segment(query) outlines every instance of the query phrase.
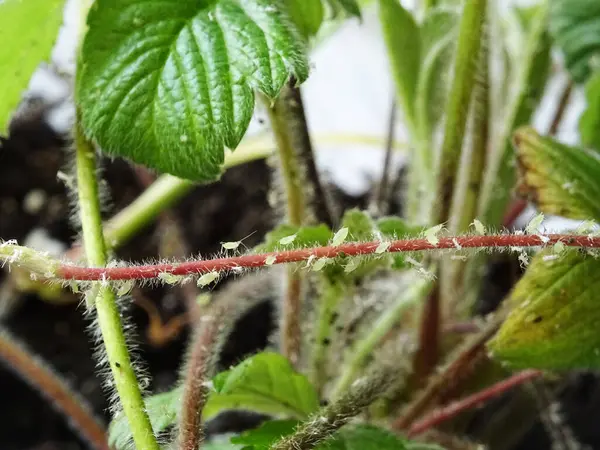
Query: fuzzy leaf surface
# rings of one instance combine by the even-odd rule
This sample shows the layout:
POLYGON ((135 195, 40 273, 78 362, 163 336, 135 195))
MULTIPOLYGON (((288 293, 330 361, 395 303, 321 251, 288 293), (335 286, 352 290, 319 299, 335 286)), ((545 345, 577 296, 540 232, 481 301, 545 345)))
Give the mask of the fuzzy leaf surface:
POLYGON ((125 157, 162 172, 197 181, 210 181, 219 177, 224 159, 224 147, 235 149, 249 125, 255 102, 254 90, 274 99, 292 75, 300 83, 308 77, 308 68, 305 41, 290 19, 282 0, 197 0, 191 1, 169 0, 99 0, 92 6, 88 18, 89 29, 83 43, 79 64, 76 96, 84 130, 106 153, 125 157))
POLYGON ((560 215, 567 218, 588 220, 589 219, 600 220, 600 156, 581 148, 564 145, 551 138, 542 137, 532 128, 520 128, 514 135, 520 177, 518 190, 536 204, 539 210, 546 214, 560 215))
POLYGON ((203 420, 208 420, 223 411, 235 409, 252 411, 282 417, 304 419, 319 409, 319 401, 316 391, 305 376, 295 372, 287 359, 279 354, 264 351, 245 360, 237 366, 228 371, 220 373, 213 379, 214 391, 210 393, 207 403, 203 411, 203 420))
MULTIPOLYGON (((176 422, 178 412, 180 408, 181 389, 174 389, 174 390, 150 396, 145 399, 146 409, 150 419, 154 432, 158 435, 176 422)), ((110 425, 108 439, 109 445, 117 450, 134 450, 133 439, 129 423, 124 413, 120 412, 113 420, 110 425)))
POLYGON ((551 250, 542 252, 533 259, 524 276, 517 284, 509 299, 512 311, 496 336, 488 345, 494 357, 515 369, 532 368, 555 370, 586 369, 598 369, 600 365, 600 335, 597 330, 600 319, 600 307, 598 303, 597 293, 600 286, 600 260, 577 250, 567 250, 555 256, 551 250))
POLYGON ((579 83, 584 82, 593 70, 599 66, 597 60, 600 55, 600 2, 593 0, 551 0, 549 4, 549 28, 554 40, 563 52, 566 65, 575 81, 579 83))
POLYGON ((321 450, 406 450, 407 448, 404 441, 399 437, 387 430, 373 426, 367 425, 358 425, 356 426, 344 427, 330 439, 326 441, 318 447, 321 450))
POLYGON ((231 442, 235 444, 240 444, 244 446, 248 446, 255 450, 263 449, 268 450, 270 446, 282 438, 292 433, 300 422, 296 420, 273 420, 264 422, 259 428, 246 431, 239 435, 231 438, 231 442))
POLYGON ((598 71, 587 80, 585 87, 585 95, 587 106, 580 118, 579 125, 579 129, 582 143, 587 146, 591 147, 600 152, 600 71, 598 71))
POLYGON ((0 40, 3 44, 0 48, 0 82, 2 97, 0 104, 0 134, 6 134, 12 112, 17 107, 33 73, 40 63, 49 59, 50 55, 63 20, 63 14, 64 0, 2 0, 0 4, 0 40))

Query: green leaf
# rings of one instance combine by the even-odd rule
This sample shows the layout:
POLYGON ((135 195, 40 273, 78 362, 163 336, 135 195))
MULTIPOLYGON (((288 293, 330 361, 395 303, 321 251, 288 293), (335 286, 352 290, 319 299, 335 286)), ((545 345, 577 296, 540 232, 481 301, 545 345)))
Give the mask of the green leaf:
POLYGON ((368 425, 358 425, 356 426, 344 427, 334 435, 334 437, 326 441, 317 447, 320 450, 406 450, 407 448, 403 440, 393 433, 384 429, 368 425))
POLYGON ((286 249, 303 248, 322 246, 328 245, 329 242, 333 235, 328 226, 323 224, 315 226, 306 226, 300 227, 286 224, 282 224, 266 234, 264 243, 256 247, 256 252, 269 252, 286 249), (290 236, 296 236, 289 245, 282 245, 281 240, 290 236))
POLYGON ((518 129, 514 136, 520 177, 519 184, 519 191, 535 203, 540 211, 547 214, 552 214, 574 219, 589 219, 600 220, 600 155, 578 148, 564 145, 551 138, 541 137, 530 127, 518 129))
MULTIPOLYGON (((177 419, 177 415, 180 408, 181 389, 175 389, 170 391, 147 397, 145 400, 146 410, 148 414, 155 434, 159 434, 175 423, 177 419)), ((128 420, 122 411, 115 416, 110 425, 108 438, 110 446, 117 450, 134 449, 132 435, 128 420)))
POLYGON ((600 2, 593 0, 551 0, 549 4, 549 28, 554 40, 564 54, 565 63, 575 81, 579 83, 584 82, 593 70, 598 67, 600 54, 600 2))
POLYGON ((317 394, 305 376, 295 372, 286 358, 276 353, 264 352, 250 357, 232 369, 217 375, 213 381, 215 391, 210 394, 203 412, 203 420, 208 420, 225 410, 238 409, 253 411, 272 415, 302 419, 319 409, 319 400, 317 394))
POLYGON ((305 42, 287 14, 283 0, 201 0, 191 1, 169 0, 99 0, 92 6, 88 19, 89 29, 83 42, 78 71, 77 100, 85 133, 107 153, 122 156, 155 169, 181 177, 201 181, 213 180, 219 176, 224 158, 224 146, 234 149, 243 137, 252 115, 256 90, 273 99, 292 75, 300 83, 308 77, 308 67, 305 42))
POLYGON ((600 288, 600 264, 599 260, 578 250, 568 250, 555 255, 552 251, 545 251, 535 257, 523 277, 517 284, 509 299, 512 310, 496 337, 488 344, 493 356, 513 368, 534 368, 554 370, 583 369, 596 369, 600 367, 600 333, 598 333, 598 324, 600 320, 600 305, 597 300, 597 293, 600 288))
POLYGON ((323 21, 324 15, 324 9, 322 0, 286 0, 287 6, 291 17, 295 24, 305 37, 311 37, 317 34, 323 21))
POLYGON ((235 444, 242 444, 247 446, 251 446, 254 450, 268 450, 270 446, 282 438, 292 433, 299 423, 297 420, 273 420, 265 422, 258 428, 246 431, 239 435, 231 438, 231 442, 235 444))
MULTIPOLYGON (((334 18, 339 15, 340 11, 344 11, 346 14, 357 17, 361 17, 359 1, 355 0, 328 0, 329 8, 331 12, 331 16, 334 18)), ((363 6, 369 2, 362 1, 363 6)))
POLYGON ((0 104, 0 134, 6 134, 11 115, 19 103, 23 92, 28 86, 31 76, 40 63, 49 58, 60 27, 63 21, 63 12, 64 0, 2 0, 0 4, 0 41, 2 45, 0 49, 0 82, 2 97, 0 104))
POLYGON ((416 89, 420 66, 420 30, 411 13, 404 8, 398 0, 379 0, 379 16, 392 72, 396 87, 397 97, 402 107, 405 119, 412 125, 408 128, 413 129, 416 122, 415 111, 416 89))
POLYGON ((579 125, 579 129, 582 143, 593 148, 600 152, 600 70, 588 79, 585 86, 585 95, 587 106, 580 118, 579 125))

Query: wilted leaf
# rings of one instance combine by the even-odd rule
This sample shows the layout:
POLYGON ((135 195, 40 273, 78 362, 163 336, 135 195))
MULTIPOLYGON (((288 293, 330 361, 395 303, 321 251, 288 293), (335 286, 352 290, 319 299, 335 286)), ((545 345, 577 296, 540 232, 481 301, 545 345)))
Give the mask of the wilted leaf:
POLYGON ((108 153, 125 157, 163 172, 194 180, 213 180, 219 176, 224 158, 224 147, 235 148, 243 137, 252 115, 256 90, 273 99, 292 75, 300 83, 309 76, 305 41, 291 21, 282 0, 203 0, 194 2, 175 0, 104 0, 94 3, 88 17, 89 29, 83 42, 78 71, 77 99, 84 131, 108 153))
POLYGON ((230 370, 219 374, 213 379, 214 392, 211 392, 203 412, 203 420, 208 420, 223 411, 234 409, 247 410, 282 417, 305 418, 319 408, 319 400, 316 392, 306 377, 295 372, 287 359, 280 354, 265 352, 252 356, 230 370))
MULTIPOLYGON (((174 389, 174 390, 147 397, 145 400, 146 410, 149 416, 155 434, 159 434, 175 423, 180 407, 181 389, 174 389)), ((114 418, 109 427, 109 445, 117 450, 134 449, 132 433, 127 418, 121 410, 114 418)))
POLYGON ((517 284, 509 299, 512 311, 496 336, 488 345, 494 357, 516 369, 525 368, 534 368, 556 370, 583 369, 596 369, 600 367, 600 333, 598 333, 598 323, 600 319, 600 305, 596 294, 600 288, 600 260, 577 250, 568 250, 556 255, 551 250, 542 252, 534 258, 524 276, 517 284))
POLYGON ((517 153, 518 167, 520 175, 519 186, 520 193, 526 196, 537 205, 538 209, 544 213, 558 215, 573 219, 591 219, 600 220, 600 160, 597 154, 589 152, 583 149, 564 145, 551 138, 542 137, 534 130, 530 128, 523 128, 515 132, 514 139, 517 153))
POLYGON ((549 17, 549 29, 556 43, 563 52, 566 65, 575 81, 579 83, 585 81, 593 70, 599 66, 600 50, 600 2, 593 0, 553 0, 548 2, 550 10, 549 17))
POLYGON ((0 65, 0 87, 2 94, 0 104, 0 134, 6 134, 11 114, 18 104, 24 91, 27 87, 33 73, 40 63, 49 58, 63 20, 63 14, 64 0, 2 0, 0 4, 0 65))

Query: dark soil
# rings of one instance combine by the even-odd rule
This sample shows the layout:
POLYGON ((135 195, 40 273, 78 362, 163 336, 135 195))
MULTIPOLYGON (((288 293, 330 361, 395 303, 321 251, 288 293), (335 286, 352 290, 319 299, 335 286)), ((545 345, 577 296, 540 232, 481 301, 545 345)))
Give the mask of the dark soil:
MULTIPOLYGON (((71 212, 68 192, 56 176, 58 170, 65 170, 65 143, 49 129, 38 116, 13 125, 9 140, 3 143, 0 152, 0 238, 22 241, 32 229, 42 227, 53 238, 68 245, 78 236, 69 219, 71 212), (46 195, 45 205, 35 213, 27 212, 23 205, 25 198, 33 190, 39 190, 46 195)), ((220 183, 196 188, 173 212, 183 226, 185 238, 191 252, 206 254, 217 252, 221 242, 249 236, 244 243, 249 247, 258 243, 273 223, 274 217, 267 201, 270 175, 265 162, 256 162, 227 171, 220 183)), ((62 305, 48 303, 33 295, 20 295, 15 310, 4 319, 4 326, 68 380, 90 403, 98 415, 108 421, 106 398, 98 379, 86 328, 88 324, 76 302, 62 305)), ((79 450, 87 447, 48 402, 10 371, 0 366, 0 450, 79 450)), ((130 309, 133 321, 137 326, 142 356, 146 360, 153 380, 149 388, 153 393, 169 389, 176 380, 188 332, 187 328, 173 341, 162 347, 150 345, 145 333, 149 318, 144 310, 134 305, 130 309)), ((596 425, 600 404, 600 391, 595 377, 586 375, 569 384, 563 395, 566 412, 579 437, 595 448, 600 448, 600 428, 596 425)), ((222 354, 222 366, 228 366, 266 345, 273 314, 269 302, 264 302, 239 321, 222 354)), ((108 217, 130 203, 144 188, 130 165, 120 160, 106 161, 103 175, 108 187, 111 204, 106 208, 108 217)), ((501 260, 490 268, 481 310, 493 309, 515 281, 514 265, 501 260)), ((156 227, 152 226, 118 251, 119 258, 135 260, 159 256, 156 227)), ((184 312, 183 302, 165 288, 144 291, 145 296, 157 305, 164 321, 184 312)), ((236 413, 209 424, 209 431, 240 430, 256 424, 256 416, 236 413)), ((537 422, 516 449, 549 449, 545 429, 537 422)), ((337 191, 338 200, 347 205, 364 205, 366 198, 350 198, 337 191)), ((6 278, 1 272, 0 283, 6 278)))

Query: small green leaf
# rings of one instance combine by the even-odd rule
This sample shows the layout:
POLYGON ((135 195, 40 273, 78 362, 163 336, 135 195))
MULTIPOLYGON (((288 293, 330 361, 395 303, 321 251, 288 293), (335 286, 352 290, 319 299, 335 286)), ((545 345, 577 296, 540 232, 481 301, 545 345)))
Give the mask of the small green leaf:
POLYGON ((253 411, 271 415, 304 419, 319 408, 319 400, 317 394, 305 376, 295 372, 286 358, 276 353, 264 352, 250 357, 232 369, 217 375, 213 381, 214 391, 210 394, 203 412, 203 420, 208 420, 225 410, 238 409, 253 411))
POLYGON ((100 0, 93 4, 88 17, 89 28, 83 43, 79 64, 76 96, 84 129, 88 137, 95 140, 106 153, 126 157, 149 167, 181 177, 201 181, 212 181, 220 175, 224 157, 224 147, 235 148, 243 137, 252 115, 256 90, 273 99, 292 75, 300 83, 309 76, 305 41, 290 20, 282 0, 207 0, 191 1, 169 0, 100 0))
POLYGON ((397 97, 402 106, 404 115, 413 130, 416 122, 415 115, 415 107, 417 80, 419 75, 420 63, 420 30, 411 13, 404 8, 398 0, 379 0, 379 16, 392 72, 396 87, 397 97))
POLYGON ((524 276, 517 284, 509 299, 512 310, 496 337, 488 344, 493 356, 513 368, 534 368, 554 370, 583 369, 600 369, 600 335, 597 330, 600 319, 600 306, 597 300, 597 292, 600 287, 600 260, 577 250, 569 250, 556 254, 551 250, 542 252, 534 258, 524 276))
POLYGON ((21 99, 22 93, 27 87, 33 73, 40 63, 49 58, 60 27, 63 21, 63 14, 64 0, 2 0, 0 4, 0 57, 0 82, 2 97, 0 104, 0 134, 6 134, 11 115, 21 99))
POLYGON ((317 34, 323 21, 324 15, 324 9, 322 0, 286 0, 287 6, 291 17, 295 24, 305 37, 311 37, 317 34))
MULTIPOLYGON (((181 389, 175 389, 170 391, 155 395, 150 396, 145 399, 146 410, 148 414, 155 434, 159 434, 175 423, 177 419, 177 415, 180 408, 181 389)), ((134 449, 132 434, 125 414, 121 411, 114 418, 109 427, 109 445, 117 450, 134 449)))
POLYGON ((587 106, 580 118, 579 125, 579 129, 582 143, 593 148, 600 152, 600 71, 597 71, 594 75, 589 78, 585 86, 585 95, 587 106))
POLYGON ((549 14, 549 29, 556 43, 563 52, 566 65, 575 81, 579 83, 584 82, 593 70, 599 66, 600 50, 600 2, 593 0, 553 0, 548 2, 550 7, 549 14))
POLYGON ((393 433, 384 429, 368 425, 355 425, 341 428, 333 437, 317 447, 320 450, 406 450, 407 448, 404 441, 399 437, 393 433))
POLYGON ((292 433, 300 422, 296 420, 273 420, 265 422, 258 428, 246 431, 239 435, 231 438, 231 442, 235 444, 242 444, 247 446, 251 446, 254 450, 268 450, 270 446, 282 438, 292 433))
MULTIPOLYGON (((361 18, 360 7, 358 0, 327 0, 331 14, 330 15, 334 18, 338 16, 341 10, 342 11, 349 15, 361 18)), ((366 1, 362 1, 361 4, 365 6, 366 1)))
POLYGON ((538 209, 544 213, 558 215, 573 219, 589 219, 600 220, 600 159, 598 154, 589 152, 583 149, 564 145, 551 138, 542 137, 533 129, 526 127, 518 130, 514 135, 520 177, 519 184, 519 192, 526 196, 537 205, 538 209))

